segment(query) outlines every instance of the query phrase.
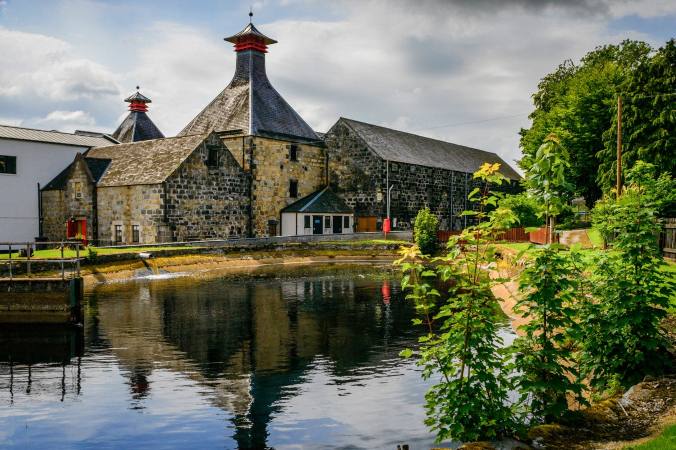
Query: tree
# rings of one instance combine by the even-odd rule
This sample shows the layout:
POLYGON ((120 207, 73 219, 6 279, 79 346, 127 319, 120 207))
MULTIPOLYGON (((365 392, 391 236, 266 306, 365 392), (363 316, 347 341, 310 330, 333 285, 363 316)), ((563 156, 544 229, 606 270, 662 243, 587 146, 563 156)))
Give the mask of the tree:
POLYGON ((521 146, 524 156, 519 165, 527 172, 538 148, 548 134, 556 133, 562 144, 568 151, 566 177, 574 187, 574 194, 583 196, 590 208, 601 195, 601 190, 597 181, 599 162, 599 151, 604 148, 603 134, 608 128, 612 120, 613 106, 618 91, 633 69, 647 57, 651 47, 642 42, 626 40, 619 45, 610 45, 599 47, 585 56, 578 66, 569 60, 560 65, 555 72, 545 76, 538 86, 538 90, 533 96, 535 109, 530 116, 532 123, 531 128, 521 130, 521 146))
POLYGON ((540 201, 542 206, 541 213, 545 218, 545 223, 548 228, 548 235, 547 242, 551 244, 556 216, 562 212, 570 196, 571 185, 565 179, 565 171, 569 166, 565 149, 561 146, 559 138, 554 134, 549 134, 535 154, 530 167, 526 173, 525 182, 530 194, 540 201))
MULTIPOLYGON (((676 160, 673 156, 676 145, 676 110, 673 105, 676 100, 676 41, 672 38, 650 58, 641 59, 640 63, 619 88, 623 100, 622 123, 623 137, 622 141, 623 151, 622 159, 625 172, 639 160, 654 164, 657 169, 656 173, 676 174, 676 160)), ((608 192, 615 186, 616 172, 617 105, 614 101, 611 116, 612 121, 604 136, 604 146, 598 155, 600 165, 598 175, 598 181, 604 192, 608 192)))
MULTIPOLYGON (((496 249, 493 244, 499 234, 511 226, 516 218, 510 210, 496 206, 501 194, 489 191, 491 186, 499 185, 506 180, 498 171, 500 164, 484 164, 474 176, 482 181, 482 187, 474 189, 469 196, 469 200, 477 202, 479 210, 462 213, 476 218, 477 224, 464 230, 460 235, 451 237, 445 255, 430 260, 423 258, 416 246, 406 251, 398 262, 405 274, 401 284, 408 293, 406 298, 414 301, 419 316, 413 323, 425 327, 427 334, 419 339, 418 360, 424 378, 439 377, 439 381, 430 388, 426 395, 426 424, 436 432, 438 442, 449 438, 464 441, 497 438, 510 433, 514 428, 513 412, 507 404, 510 382, 506 374, 505 358, 500 349, 502 341, 497 332, 496 304, 490 289, 496 281, 489 275, 489 267, 496 263, 496 249)), ((413 350, 402 350, 402 356, 409 357, 413 355, 413 350)))

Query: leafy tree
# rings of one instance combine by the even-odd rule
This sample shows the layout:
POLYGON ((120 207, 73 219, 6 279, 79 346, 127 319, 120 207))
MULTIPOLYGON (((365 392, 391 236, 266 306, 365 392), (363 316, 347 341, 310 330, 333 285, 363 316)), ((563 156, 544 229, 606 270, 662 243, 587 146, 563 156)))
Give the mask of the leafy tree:
POLYGON ((568 150, 566 176, 573 186, 575 194, 583 196, 590 208, 601 195, 601 190, 597 182, 598 167, 600 162, 598 152, 604 148, 603 134, 612 122, 613 106, 618 91, 633 69, 646 58, 651 48, 643 42, 626 40, 619 45, 610 45, 599 47, 585 56, 578 65, 569 60, 560 65, 555 72, 545 76, 538 86, 538 90, 533 96, 535 109, 530 115, 532 127, 521 130, 521 146, 524 156, 519 165, 526 171, 530 168, 537 150, 547 135, 552 132, 558 135, 563 146, 568 150))
POLYGON ((561 417, 568 409, 567 394, 573 394, 583 404, 582 395, 583 388, 577 363, 574 358, 572 341, 577 337, 576 309, 575 305, 580 292, 581 266, 579 254, 559 251, 559 244, 552 244, 536 251, 533 258, 521 275, 520 286, 521 296, 514 309, 529 321, 519 328, 526 334, 516 339, 513 345, 515 353, 515 365, 519 372, 518 383, 524 403, 529 403, 533 421, 552 421, 561 417))
POLYGON ((667 356, 667 341, 660 327, 661 319, 665 316, 670 296, 675 295, 675 282, 662 267, 665 263, 660 254, 656 237, 660 229, 655 201, 647 195, 654 183, 650 167, 642 163, 637 165, 626 175, 629 183, 618 200, 604 204, 607 226, 614 233, 613 252, 607 252, 599 258, 592 276, 593 296, 581 318, 585 330, 584 347, 584 367, 594 386, 605 387, 616 377, 623 384, 635 383, 648 374, 661 373, 669 363, 667 356))
POLYGON ((414 224, 414 239, 421 252, 426 255, 432 255, 436 252, 438 243, 437 235, 439 224, 438 218, 432 214, 429 208, 425 208, 418 211, 414 224))
MULTIPOLYGON (((650 58, 641 58, 640 62, 619 87, 623 99, 622 126, 623 165, 625 169, 633 166, 636 161, 641 160, 654 164, 658 173, 676 174, 676 160, 673 156, 676 145, 676 110, 673 105, 676 100, 676 41, 672 38, 650 58)), ((617 103, 612 102, 611 124, 604 135, 604 146, 598 155, 600 165, 598 175, 598 181, 605 192, 609 192, 615 185, 616 173, 617 103)))
POLYGON ((541 205, 536 199, 525 192, 513 195, 508 195, 499 201, 499 205, 505 208, 512 210, 516 217, 519 225, 522 227, 538 227, 543 225, 544 221, 541 214, 541 205))
POLYGON ((566 150, 560 145, 560 139, 553 133, 546 137, 544 142, 538 149, 526 174, 525 183, 530 192, 542 205, 541 213, 545 218, 545 223, 548 227, 548 243, 552 243, 552 235, 556 216, 562 212, 570 195, 571 185, 566 181, 565 171, 568 166, 566 150))
MULTIPOLYGON (((496 262, 496 249, 493 244, 497 236, 512 225, 515 219, 513 212, 496 205, 502 194, 490 192, 490 186, 499 185, 506 180, 498 171, 500 164, 484 164, 474 176, 482 181, 482 187, 473 189, 468 198, 478 204, 478 211, 466 211, 462 213, 476 218, 476 224, 449 240, 446 254, 431 261, 424 259, 416 247, 407 250, 398 262, 405 274, 401 284, 408 292, 407 298, 413 300, 420 317, 413 322, 425 327, 428 333, 419 339, 418 364, 423 368, 422 376, 427 379, 438 376, 439 380, 426 394, 426 424, 436 432, 438 441, 450 438, 465 441, 496 438, 509 433, 514 427, 513 412, 507 404, 510 382, 505 373, 505 357, 500 350, 502 341, 497 332, 495 302, 490 289, 495 282, 489 275, 488 268, 496 262)), ((412 350, 403 350, 402 356, 412 357, 412 350)))

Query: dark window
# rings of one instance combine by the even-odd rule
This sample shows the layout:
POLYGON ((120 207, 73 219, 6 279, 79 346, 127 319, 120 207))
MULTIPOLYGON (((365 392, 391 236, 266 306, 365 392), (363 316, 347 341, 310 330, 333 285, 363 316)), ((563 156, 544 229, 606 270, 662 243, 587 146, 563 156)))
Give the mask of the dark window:
POLYGON ((132 225, 132 242, 135 243, 139 243, 140 241, 140 234, 139 225, 132 225))
POLYGON ((290 197, 294 198, 298 197, 298 181, 296 180, 290 180, 289 185, 289 193, 290 197))
POLYGON ((290 146, 289 153, 289 157, 290 161, 297 161, 298 155, 298 148, 297 144, 291 144, 290 146))
POLYGON ((343 228, 349 228, 349 225, 350 221, 349 216, 344 216, 344 220, 343 218, 344 223, 343 228))
POLYGON ((16 174, 16 156, 10 156, 0 155, 0 173, 9 174, 16 174))
POLYGON ((207 166, 212 167, 217 167, 218 165, 219 150, 218 147, 214 146, 209 146, 207 147, 208 151, 207 166))
POLYGON ((114 228, 115 232, 114 239, 116 244, 121 244, 122 242, 122 225, 115 225, 114 228))
POLYGON ((324 218, 325 224, 325 228, 331 228, 331 217, 329 216, 325 216, 325 220, 324 218))
POLYGON ((308 229, 311 228, 311 218, 309 215, 305 215, 307 216, 304 216, 304 228, 308 229))

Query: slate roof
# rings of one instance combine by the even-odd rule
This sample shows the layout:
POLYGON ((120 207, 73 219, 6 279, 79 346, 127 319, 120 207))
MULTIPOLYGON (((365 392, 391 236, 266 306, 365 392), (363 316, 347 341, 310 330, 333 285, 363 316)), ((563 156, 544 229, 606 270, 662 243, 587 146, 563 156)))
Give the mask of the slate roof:
POLYGON ((111 136, 121 143, 137 142, 147 140, 164 138, 163 134, 152 121, 146 113, 141 111, 131 111, 111 136))
MULTIPOLYGON (((95 183, 99 181, 111 161, 107 159, 92 158, 86 157, 84 159, 95 183)), ((53 179, 42 189, 43 191, 52 190, 61 190, 65 188, 69 173, 74 163, 74 162, 70 164, 53 179)))
POLYGON ((118 142, 113 138, 106 135, 77 134, 54 131, 33 129, 6 125, 0 125, 0 138, 17 140, 41 142, 84 147, 92 147, 107 146, 118 142))
POLYGON ((266 36, 257 29, 253 24, 254 23, 249 23, 243 30, 230 37, 227 37, 223 40, 236 44, 238 40, 246 36, 254 36, 260 38, 267 45, 275 44, 277 41, 266 36))
POLYGON ((513 180, 521 180, 520 175, 507 163, 494 153, 413 134, 341 117, 338 122, 343 122, 359 136, 377 155, 386 160, 469 173, 476 172, 484 162, 501 164, 500 172, 506 177, 513 180))
POLYGON ((327 186, 289 205, 280 211, 283 213, 330 213, 353 214, 353 210, 327 186))
POLYGON ((137 90, 135 93, 124 99, 125 102, 135 102, 148 103, 152 103, 151 99, 147 97, 142 94, 137 90))
POLYGON ((235 73, 229 85, 200 112, 178 135, 182 135, 239 129, 250 135, 269 136, 276 134, 299 138, 307 141, 318 142, 319 138, 312 129, 273 87, 267 77, 265 67, 265 53, 253 50, 245 50, 237 53, 237 57, 235 73))
POLYGON ((169 177, 180 165, 206 138, 207 134, 199 134, 178 137, 150 140, 91 149, 86 157, 104 159, 109 159, 111 163, 99 181, 98 186, 115 186, 157 184, 161 183, 169 177))

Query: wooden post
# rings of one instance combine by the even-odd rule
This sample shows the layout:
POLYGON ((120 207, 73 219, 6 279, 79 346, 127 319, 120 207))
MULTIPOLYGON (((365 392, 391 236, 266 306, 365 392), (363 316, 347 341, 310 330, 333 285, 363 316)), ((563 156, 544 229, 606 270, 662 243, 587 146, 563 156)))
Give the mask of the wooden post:
POLYGON ((31 263, 30 258, 31 252, 31 248, 29 243, 27 243, 26 246, 27 267, 27 275, 30 279, 31 275, 31 263))
POLYGON ((11 281, 13 276, 12 271, 12 248, 11 244, 8 245, 9 249, 9 273, 10 281, 11 281))
POLYGON ((622 101, 621 96, 618 95, 617 102, 617 158, 616 189, 616 193, 618 199, 621 194, 622 180, 621 182, 622 166, 622 101))
POLYGON ((64 245, 62 240, 60 247, 61 259, 61 266, 62 280, 66 279, 65 278, 65 274, 64 257, 64 245))
POLYGON ((80 242, 76 243, 76 266, 77 276, 79 279, 80 275, 80 242))

